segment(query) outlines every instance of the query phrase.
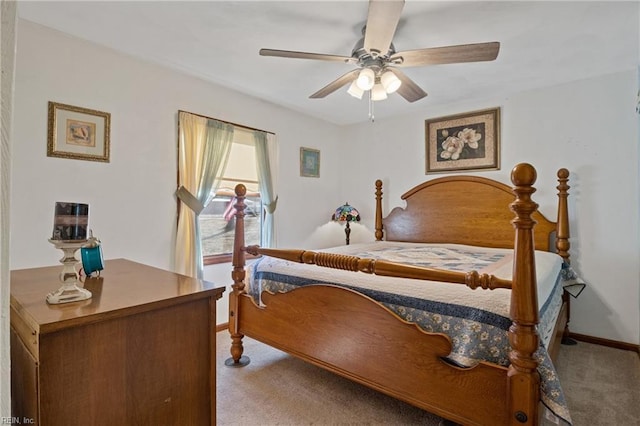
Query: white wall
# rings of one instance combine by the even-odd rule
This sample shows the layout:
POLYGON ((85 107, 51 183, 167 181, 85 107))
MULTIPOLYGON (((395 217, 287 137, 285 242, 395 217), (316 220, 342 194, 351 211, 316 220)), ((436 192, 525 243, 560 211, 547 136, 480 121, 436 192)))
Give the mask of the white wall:
POLYGON ((129 57, 26 21, 19 20, 18 38, 12 211, 11 269, 57 264, 60 254, 47 241, 52 231, 54 201, 76 201, 90 203, 90 226, 102 241, 105 258, 127 258, 167 269, 172 269, 176 207, 174 193, 176 186, 177 112, 181 109, 277 133, 280 146, 279 180, 281 184, 278 217, 279 241, 285 245, 295 243, 297 235, 304 235, 327 214, 325 201, 332 198, 338 177, 327 172, 340 160, 337 143, 339 129, 334 126, 206 82, 129 57), (46 157, 48 100, 111 112, 111 162, 103 163, 46 157), (301 145, 321 149, 321 179, 299 177, 299 149, 301 145), (294 213, 301 205, 307 209, 308 220, 298 220, 294 213))
POLYGON ((537 191, 533 198, 540 204, 540 210, 554 220, 556 212, 556 170, 562 167, 570 169, 570 206, 572 264, 589 284, 579 299, 572 301, 571 330, 578 333, 638 344, 640 340, 638 299, 639 301, 640 251, 639 229, 638 120, 634 110, 638 83, 635 69, 629 71, 518 94, 510 98, 424 109, 421 113, 351 127, 346 139, 354 142, 345 154, 355 156, 367 151, 372 152, 366 161, 354 162, 351 175, 357 177, 347 195, 352 205, 358 206, 366 222, 373 226, 373 183, 377 177, 384 180, 385 209, 401 204, 400 195, 418 183, 441 175, 425 175, 424 119, 498 106, 502 114, 502 168, 498 171, 475 173, 508 182, 511 167, 520 162, 531 162, 538 170, 537 191))
MULTIPOLYGON (((339 187, 338 175, 329 172, 340 167, 339 129, 335 126, 188 76, 135 59, 21 19, 18 34, 15 129, 11 209, 14 220, 11 225, 11 269, 16 269, 56 264, 61 256, 47 241, 52 233, 54 201, 76 201, 90 203, 90 226, 102 241, 105 259, 126 258, 166 269, 173 269, 176 204, 174 193, 176 186, 177 110, 184 110, 276 133, 280 145, 279 190, 280 195, 276 220, 277 240, 281 246, 298 246, 300 235, 309 235, 316 225, 331 216, 330 206, 339 206, 342 201, 335 188, 339 187), (111 112, 111 160, 109 164, 46 157, 47 101, 52 101, 111 112), (299 177, 299 146, 321 149, 320 179, 299 177), (303 207, 305 211, 304 221, 296 214, 303 207)), ((231 289, 230 264, 207 268, 204 278, 231 289)), ((218 323, 226 322, 228 301, 226 295, 218 306, 218 323)))
POLYGON ((0 349, 0 417, 7 418, 10 414, 10 380, 9 297, 10 291, 9 258, 10 222, 8 213, 10 200, 11 142, 11 120, 13 108, 14 67, 15 61, 16 3, 2 0, 0 4, 0 40, 1 44, 0 67, 1 71, 0 84, 0 207, 0 220, 0 349))

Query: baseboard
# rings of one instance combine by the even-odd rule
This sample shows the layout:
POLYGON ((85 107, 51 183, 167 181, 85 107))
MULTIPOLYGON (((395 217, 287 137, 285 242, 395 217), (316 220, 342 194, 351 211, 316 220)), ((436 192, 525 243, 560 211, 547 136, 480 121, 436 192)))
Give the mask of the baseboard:
POLYGON ((216 327, 216 332, 224 331, 228 329, 228 321, 227 323, 217 324, 216 327))
POLYGON ((603 338, 590 336, 571 332, 569 332, 568 337, 572 338, 578 341, 600 345, 614 348, 636 352, 640 355, 640 345, 617 341, 603 338))

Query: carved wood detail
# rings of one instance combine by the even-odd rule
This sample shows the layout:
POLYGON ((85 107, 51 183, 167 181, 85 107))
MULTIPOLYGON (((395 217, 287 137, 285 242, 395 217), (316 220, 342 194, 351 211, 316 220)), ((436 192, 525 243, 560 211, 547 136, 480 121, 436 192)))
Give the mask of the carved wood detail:
POLYGON ((538 425, 538 410, 540 386, 540 378, 537 369, 538 363, 533 354, 540 344, 536 328, 538 321, 538 309, 533 230, 536 223, 531 216, 538 206, 530 197, 536 191, 533 187, 537 176, 535 170, 530 164, 517 164, 512 171, 511 176, 516 198, 509 208, 517 215, 512 221, 515 231, 515 240, 513 274, 513 287, 511 291, 511 301, 510 312, 512 323, 508 333, 510 344, 512 349, 509 356, 511 362, 508 373, 509 410, 514 423, 538 425))
POLYGON ((563 167, 557 173, 558 181, 559 183, 557 187, 558 191, 558 203, 557 222, 556 245, 557 252, 565 261, 568 265, 570 262, 570 257, 569 253, 570 245, 569 239, 570 235, 569 228, 568 203, 568 191, 570 187, 567 183, 569 179, 569 171, 563 167))
POLYGON ((383 196, 382 187, 382 180, 376 180, 375 185, 376 188, 375 193, 375 204, 376 208, 375 213, 375 237, 377 241, 381 241, 383 238, 383 226, 382 203, 382 194, 383 196))
POLYGON ((232 288, 232 292, 229 297, 229 330, 232 342, 231 344, 230 353, 234 364, 239 364, 244 350, 242 340, 244 335, 240 333, 240 320, 238 306, 239 298, 242 294, 246 293, 244 280, 246 275, 245 266, 246 261, 244 248, 245 242, 244 230, 245 204, 246 188, 242 183, 235 186, 236 202, 234 206, 236 211, 235 218, 234 248, 232 260, 233 269, 231 274, 233 281, 232 288))

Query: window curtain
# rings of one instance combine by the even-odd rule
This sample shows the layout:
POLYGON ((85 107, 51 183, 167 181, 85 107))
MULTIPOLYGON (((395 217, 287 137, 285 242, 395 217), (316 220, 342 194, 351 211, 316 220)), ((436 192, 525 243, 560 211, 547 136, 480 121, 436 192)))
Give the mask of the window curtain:
POLYGON ((255 131, 254 136, 256 155, 257 171, 260 193, 265 212, 261 240, 261 247, 274 247, 276 242, 275 235, 275 224, 273 218, 274 213, 276 209, 278 197, 276 194, 276 177, 272 174, 272 170, 277 170, 278 165, 276 163, 278 156, 275 135, 260 131, 255 131))
POLYGON ((175 268, 176 272, 200 279, 203 277, 203 268, 202 251, 198 216, 210 200, 212 191, 216 190, 220 182, 217 178, 225 170, 233 141, 234 126, 229 124, 181 111, 179 117, 178 190, 175 192, 179 200, 179 210, 176 243, 175 268))

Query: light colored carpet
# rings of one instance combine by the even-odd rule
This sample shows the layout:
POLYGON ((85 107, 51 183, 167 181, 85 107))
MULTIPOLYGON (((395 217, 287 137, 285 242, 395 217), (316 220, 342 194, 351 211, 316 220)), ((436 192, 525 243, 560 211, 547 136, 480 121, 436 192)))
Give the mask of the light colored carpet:
MULTIPOLYGON (((228 368, 223 361, 229 357, 230 338, 228 332, 217 332, 217 425, 415 425, 434 426, 442 424, 439 417, 321 369, 249 338, 244 338, 245 354, 251 358, 251 363, 243 368, 228 368)), ((558 367, 575 426, 640 425, 640 359, 636 353, 582 343, 575 346, 563 346, 558 360, 558 367)), ((402 366, 389 366, 396 369, 402 366)))
POLYGON ((639 353, 581 342, 574 346, 561 346, 556 366, 572 417, 575 426, 589 425, 600 426, 625 426, 640 425, 640 360, 639 353))

